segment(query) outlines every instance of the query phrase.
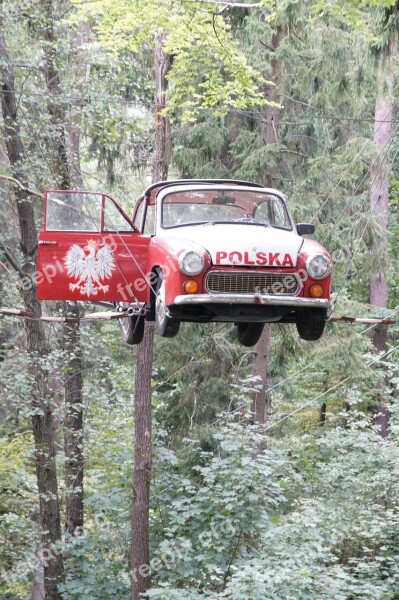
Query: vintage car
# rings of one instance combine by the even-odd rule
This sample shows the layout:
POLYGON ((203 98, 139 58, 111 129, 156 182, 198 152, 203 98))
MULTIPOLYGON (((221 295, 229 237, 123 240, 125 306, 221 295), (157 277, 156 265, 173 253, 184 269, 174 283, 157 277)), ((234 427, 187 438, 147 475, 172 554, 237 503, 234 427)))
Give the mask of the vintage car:
POLYGON ((113 304, 124 312, 120 322, 122 337, 129 344, 139 343, 143 335, 145 319, 154 320, 158 335, 171 338, 178 333, 181 321, 200 322, 230 322, 236 325, 238 339, 244 346, 252 346, 258 341, 265 323, 295 323, 300 337, 306 340, 318 340, 323 333, 330 306, 331 257, 319 243, 301 236, 314 233, 314 225, 304 223, 294 224, 285 196, 279 191, 249 182, 225 180, 179 180, 162 182, 150 186, 138 200, 132 218, 128 217, 113 199, 106 194, 76 191, 46 191, 44 229, 39 235, 37 279, 38 298, 46 300, 78 300, 113 304))

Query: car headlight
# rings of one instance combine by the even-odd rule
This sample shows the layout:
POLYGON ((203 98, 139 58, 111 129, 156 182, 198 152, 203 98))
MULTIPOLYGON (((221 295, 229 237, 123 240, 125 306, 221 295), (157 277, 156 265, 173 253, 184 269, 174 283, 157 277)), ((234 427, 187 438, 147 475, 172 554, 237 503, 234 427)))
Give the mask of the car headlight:
POLYGON ((306 261, 306 269, 311 278, 318 280, 326 277, 330 273, 331 269, 331 264, 329 260, 325 256, 321 255, 316 255, 306 261))
POLYGON ((199 253, 191 251, 187 251, 179 257, 179 267, 182 272, 187 275, 193 276, 197 275, 203 271, 205 263, 204 256, 199 253))

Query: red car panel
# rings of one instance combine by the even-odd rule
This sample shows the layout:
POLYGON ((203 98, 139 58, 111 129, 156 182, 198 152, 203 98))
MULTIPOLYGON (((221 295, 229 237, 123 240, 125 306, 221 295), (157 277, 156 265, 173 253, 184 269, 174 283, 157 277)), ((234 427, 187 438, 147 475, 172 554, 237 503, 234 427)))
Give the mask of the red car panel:
POLYGON ((54 300, 107 301, 111 302, 128 301, 149 302, 149 287, 146 280, 148 248, 151 237, 140 234, 123 212, 109 196, 84 192, 47 191, 45 199, 45 229, 39 234, 38 249, 38 261, 36 279, 39 299, 54 300), (115 209, 113 220, 119 222, 117 231, 109 215, 115 209), (106 214, 107 202, 110 208, 106 214))

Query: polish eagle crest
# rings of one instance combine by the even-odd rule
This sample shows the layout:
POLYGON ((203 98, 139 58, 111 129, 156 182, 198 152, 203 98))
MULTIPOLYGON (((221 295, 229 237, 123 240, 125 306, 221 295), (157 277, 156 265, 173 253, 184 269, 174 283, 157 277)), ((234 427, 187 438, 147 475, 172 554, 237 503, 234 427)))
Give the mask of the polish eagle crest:
POLYGON ((106 292, 109 290, 109 285, 104 285, 104 280, 112 278, 112 272, 116 266, 114 255, 109 245, 105 244, 101 246, 99 241, 90 239, 84 247, 74 244, 70 248, 64 258, 64 264, 70 277, 76 279, 75 283, 70 283, 69 287, 71 291, 79 290, 82 296, 96 296, 99 291, 106 292))

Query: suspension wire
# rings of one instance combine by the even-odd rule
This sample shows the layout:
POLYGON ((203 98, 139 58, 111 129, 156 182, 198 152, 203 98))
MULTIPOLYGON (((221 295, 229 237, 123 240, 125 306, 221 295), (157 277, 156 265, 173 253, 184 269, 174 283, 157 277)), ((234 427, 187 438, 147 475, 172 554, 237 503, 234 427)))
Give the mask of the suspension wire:
MULTIPOLYGON (((382 166, 382 163, 386 158, 394 140, 399 129, 397 125, 390 134, 389 138, 373 160, 355 189, 338 216, 337 220, 332 225, 330 230, 323 239, 322 244, 324 244, 331 236, 344 214, 346 210, 367 178, 375 164, 380 163, 380 165, 370 183, 373 183, 378 176, 379 170, 382 166)), ((357 214, 359 215, 366 201, 365 198, 357 214)))
MULTIPOLYGON (((312 217, 313 222, 327 203, 332 197, 334 193, 342 182, 351 169, 363 153, 365 149, 369 144, 374 139, 375 133, 379 131, 385 121, 382 121, 367 140, 359 152, 350 164, 344 173, 336 184, 330 192, 325 200, 312 217)), ((393 111, 397 106, 399 102, 399 97, 392 105, 386 115, 386 119, 391 115, 393 111)))
MULTIPOLYGON (((342 181, 345 176, 356 161, 373 138, 374 133, 367 141, 359 153, 349 167, 338 183, 337 183, 315 215, 315 217, 319 214, 326 202, 331 198, 333 193, 337 188, 342 181)), ((151 283, 134 256, 126 245, 121 235, 120 230, 116 230, 116 234, 117 234, 124 245, 127 251, 134 262, 152 290, 154 291, 154 288, 151 283)), ((310 363, 293 374, 287 377, 283 380, 270 387, 266 392, 270 391, 281 385, 288 380, 293 378, 314 364, 315 363, 310 363)), ((52 171, 51 165, 49 163, 47 158, 44 154, 42 149, 39 144, 39 150, 50 169, 52 171)), ((241 111, 232 109, 232 112, 240 112, 242 115, 246 112, 250 115, 253 114, 251 111, 241 111)), ((395 102, 390 110, 387 114, 387 118, 399 101, 399 99, 395 101, 395 102)), ((388 122, 388 118, 383 120, 379 121, 380 124, 376 130, 377 131, 381 127, 383 123, 388 122)), ((370 327, 364 330, 361 334, 362 334, 376 326, 375 324, 370 327)), ((25 115, 24 114, 24 118, 29 128, 31 129, 30 125, 25 115)), ((362 234, 362 238, 367 227, 367 223, 362 234)), ((124 105, 129 102, 123 101, 124 105)), ((383 149, 380 154, 382 155, 383 149)), ((39 96, 41 94, 35 94, 39 96)), ((369 167, 368 171, 371 169, 369 167)), ((188 366, 191 361, 189 361, 188 366)), ((393 138, 393 134, 391 137, 393 138)), ((186 367, 184 366, 182 369, 186 367)), ((392 144, 392 138, 391 141, 392 144)), ((352 258, 353 261, 353 255, 352 258)))
MULTIPOLYGON (((155 103, 147 102, 139 102, 136 100, 128 100, 115 96, 101 96, 93 97, 87 96, 67 95, 65 94, 56 98, 65 104, 72 105, 75 103, 80 104, 83 102, 93 104, 100 103, 102 104, 107 103, 111 105, 133 106, 139 109, 145 109, 152 110, 156 107, 155 103)), ((328 121, 335 120, 357 123, 379 123, 394 122, 389 119, 380 119, 376 120, 373 118, 347 117, 343 115, 324 113, 316 107, 307 106, 307 108, 315 111, 319 111, 319 114, 312 114, 310 118, 315 119, 328 121)), ((264 121, 266 116, 255 107, 252 109, 243 109, 231 107, 227 110, 231 113, 249 117, 255 120, 264 121)), ((1 93, 8 94, 22 94, 26 97, 34 97, 48 99, 48 95, 43 92, 31 92, 23 90, 5 90, 1 93)), ((282 123, 293 125, 308 125, 313 123, 307 120, 301 120, 287 122, 283 120, 282 123)), ((280 114, 280 109, 272 109, 270 114, 280 114)), ((209 111, 208 107, 197 106, 198 110, 209 111)), ((184 104, 174 105, 173 108, 185 108, 184 104)), ((289 117, 288 113, 284 118, 289 117)))
MULTIPOLYGON (((289 418, 293 415, 299 412, 325 395, 341 386, 346 382, 354 376, 348 376, 332 386, 327 390, 318 395, 296 409, 287 415, 283 417, 269 426, 265 428, 265 431, 268 431, 289 418)), ((374 359, 366 364, 369 366, 371 366, 379 362, 384 358, 399 348, 399 343, 397 345, 383 353, 379 355, 374 359)))
MULTIPOLYGON (((357 245, 351 254, 345 274, 344 280, 338 291, 333 304, 331 311, 332 314, 339 296, 342 290, 354 261, 355 255, 359 250, 370 221, 377 209, 377 203, 375 203, 371 209, 369 213, 365 224, 360 237, 357 241, 357 245)), ((379 194, 386 183, 389 176, 389 168, 382 181, 379 190, 379 194)), ((391 162, 392 163, 394 162, 399 152, 399 145, 395 152, 391 162)), ((350 234, 351 235, 353 231, 355 226, 360 219, 360 216, 357 221, 356 220, 351 229, 350 234)), ((377 179, 378 170, 375 177, 377 179)), ((382 167, 382 163, 379 169, 379 171, 382 167)))
MULTIPOLYGON (((267 388, 264 393, 266 394, 290 380, 294 379, 303 372, 315 365, 317 359, 313 359, 303 367, 279 381, 273 385, 267 388)), ((378 322, 370 325, 361 331, 359 334, 361 336, 367 333, 378 326, 378 322)), ((399 313, 399 305, 393 309, 387 316, 388 319, 399 313)), ((228 416, 235 413, 240 411, 245 407, 247 403, 245 402, 233 410, 228 416)), ((224 420, 228 415, 222 415, 213 422, 217 423, 224 420)))
MULTIPOLYGON (((122 236, 120 230, 116 228, 116 230, 108 233, 112 234, 116 234, 131 259, 132 259, 140 274, 142 276, 152 292, 156 295, 157 290, 155 285, 151 283, 151 279, 144 271, 122 236)), ((118 269, 125 281, 126 287, 135 298, 135 303, 138 307, 139 305, 137 298, 132 291, 132 283, 128 282, 126 277, 122 270, 118 264, 118 269)), ((37 146, 52 175, 55 176, 52 166, 48 160, 39 143, 37 146)), ((26 117, 24 117, 26 123, 34 138, 37 142, 38 137, 32 128, 26 117)), ((159 297, 158 300, 163 306, 168 316, 170 316, 170 312, 167 307, 162 298, 159 297)), ((103 232, 97 231, 104 242, 103 232)), ((63 141, 58 134, 58 140, 61 144, 63 141)), ((35 169, 31 161, 30 161, 34 171, 35 169)))
MULTIPOLYGON (((122 238, 120 230, 116 230, 116 233, 124 246, 126 251, 134 262, 140 273, 154 294, 157 293, 147 275, 143 270, 123 238, 122 238)), ((327 235, 325 239, 331 236, 334 229, 337 225, 347 207, 355 195, 360 186, 366 178, 368 173, 384 151, 389 142, 387 142, 377 157, 370 166, 363 178, 346 204, 337 221, 327 235)), ((348 168, 337 184, 334 187, 313 218, 315 218, 320 212, 344 178, 347 173, 359 157, 365 148, 374 136, 375 131, 363 147, 360 152, 348 168)), ((38 144, 39 151, 52 172, 52 168, 42 150, 40 144, 38 144)), ((386 116, 387 117, 391 114, 399 99, 397 99, 388 112, 386 116)), ((127 289, 131 290, 131 284, 128 283, 124 273, 122 273, 127 289)), ((388 149, 389 149, 397 129, 391 134, 388 149)), ((26 117, 24 114, 24 118, 30 129, 32 130, 26 117)), ((376 130, 377 131, 387 119, 385 119, 380 124, 376 130)), ((348 272, 353 260, 353 255, 352 260, 347 272, 348 272)), ((352 230, 357 222, 355 220, 352 230)), ((334 302, 334 307, 336 303, 334 302)))

